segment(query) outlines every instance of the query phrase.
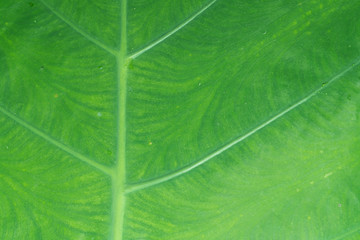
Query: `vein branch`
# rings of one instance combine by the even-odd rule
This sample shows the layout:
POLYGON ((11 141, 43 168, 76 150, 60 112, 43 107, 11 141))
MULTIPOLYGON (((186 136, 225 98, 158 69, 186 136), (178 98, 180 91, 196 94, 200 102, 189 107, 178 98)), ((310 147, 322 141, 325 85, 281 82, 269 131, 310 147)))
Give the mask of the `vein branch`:
POLYGON ((100 41, 83 30, 72 22, 65 18, 62 14, 57 11, 51 6, 43 0, 38 0, 55 15, 64 22, 68 25, 78 33, 93 43, 106 51, 111 54, 114 55, 116 54, 116 51, 110 47, 100 41))
POLYGON ((337 80, 356 67, 360 65, 360 58, 352 64, 336 75, 329 80, 326 85, 318 88, 313 91, 308 95, 303 98, 286 109, 274 116, 265 122, 259 125, 244 135, 240 136, 207 156, 191 164, 166 175, 161 176, 150 180, 128 185, 125 191, 126 194, 143 189, 166 182, 187 173, 209 161, 239 143, 256 133, 276 120, 280 118, 289 112, 303 104, 319 93, 321 91, 326 88, 332 83, 337 80))
POLYGON ((137 52, 128 57, 134 59, 147 51, 151 49, 165 40, 183 28, 187 25, 204 12, 214 4, 217 0, 214 0, 212 1, 197 12, 189 18, 186 21, 179 25, 174 29, 161 37, 147 46, 137 52))
POLYGON ((0 112, 1 112, 14 121, 31 132, 47 141, 49 143, 55 146, 74 157, 102 172, 110 176, 112 172, 112 170, 108 167, 97 162, 83 155, 62 143, 56 140, 50 136, 36 128, 7 110, 2 107, 0 107, 0 112))
POLYGON ((360 224, 357 225, 351 229, 347 232, 340 235, 332 239, 333 240, 340 240, 345 239, 351 236, 352 235, 357 234, 355 233, 360 233, 360 224))

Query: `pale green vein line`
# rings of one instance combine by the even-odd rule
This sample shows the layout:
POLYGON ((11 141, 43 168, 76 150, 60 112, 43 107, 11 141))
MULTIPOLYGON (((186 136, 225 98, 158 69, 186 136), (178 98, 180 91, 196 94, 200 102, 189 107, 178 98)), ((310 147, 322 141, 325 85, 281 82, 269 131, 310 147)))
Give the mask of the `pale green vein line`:
POLYGON ((127 72, 129 60, 126 58, 127 52, 127 0, 121 0, 121 20, 120 24, 121 28, 120 33, 120 51, 116 54, 117 68, 117 140, 116 164, 112 178, 112 222, 110 231, 111 235, 110 239, 115 240, 123 240, 123 230, 126 198, 124 193, 125 189, 126 165, 126 126, 127 84, 127 72))
POLYGON ((186 21, 179 25, 174 29, 161 37, 152 43, 135 53, 128 57, 134 59, 147 51, 154 47, 168 38, 183 28, 187 25, 204 12, 212 6, 217 0, 214 0, 212 1, 197 12, 192 16, 186 20, 186 21))
POLYGON ((356 233, 360 233, 360 224, 359 224, 349 231, 334 238, 331 240, 340 240, 345 239, 345 238, 350 236, 356 233))
POLYGON ((38 0, 55 15, 64 22, 77 32, 88 40, 92 42, 96 45, 113 55, 117 54, 116 53, 116 51, 110 47, 100 41, 94 37, 90 35, 80 28, 70 21, 68 20, 61 14, 43 0, 38 0))
POLYGON ((110 168, 98 163, 91 159, 75 151, 69 147, 58 141, 54 139, 45 133, 34 127, 28 123, 2 107, 0 107, 0 112, 1 112, 11 119, 18 123, 18 124, 22 126, 33 133, 42 138, 51 144, 57 147, 67 153, 87 164, 99 170, 107 175, 111 175, 112 171, 110 168))
POLYGON ((360 64, 360 59, 356 61, 344 70, 329 80, 325 86, 320 87, 313 91, 308 95, 304 98, 297 102, 278 114, 263 123, 244 135, 239 137, 231 142, 220 148, 204 158, 194 163, 179 169, 171 173, 157 178, 142 182, 131 184, 128 185, 125 191, 126 194, 166 182, 177 177, 182 175, 200 166, 222 153, 256 133, 273 122, 292 110, 303 104, 327 87, 332 83, 343 76, 348 72, 353 69, 360 64))

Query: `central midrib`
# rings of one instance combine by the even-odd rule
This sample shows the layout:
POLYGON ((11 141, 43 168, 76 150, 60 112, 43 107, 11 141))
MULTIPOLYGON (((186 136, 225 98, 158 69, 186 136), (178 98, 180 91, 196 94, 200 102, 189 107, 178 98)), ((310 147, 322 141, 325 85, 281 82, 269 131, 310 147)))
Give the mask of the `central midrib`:
POLYGON ((121 0, 120 45, 119 50, 116 54, 117 72, 117 143, 116 164, 112 176, 112 218, 111 233, 110 239, 115 240, 122 240, 123 236, 123 228, 125 201, 126 201, 125 194, 126 159, 126 107, 127 75, 127 64, 128 66, 127 53, 127 0, 121 0))

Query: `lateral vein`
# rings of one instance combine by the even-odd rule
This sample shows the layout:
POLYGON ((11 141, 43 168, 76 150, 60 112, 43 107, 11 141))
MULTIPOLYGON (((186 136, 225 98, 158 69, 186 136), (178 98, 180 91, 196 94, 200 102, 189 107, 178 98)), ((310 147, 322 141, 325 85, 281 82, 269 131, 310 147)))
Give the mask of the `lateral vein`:
POLYGON ((168 38, 183 28, 187 25, 204 12, 214 4, 217 0, 214 0, 212 1, 197 12, 189 18, 186 21, 179 25, 174 29, 161 37, 147 46, 135 53, 128 57, 134 59, 147 51, 154 47, 168 38))
POLYGON ((360 224, 356 225, 353 229, 351 229, 347 232, 340 235, 332 239, 333 240, 341 240, 346 238, 356 233, 360 232, 360 224))
POLYGON ((79 27, 67 19, 61 14, 57 11, 51 6, 43 0, 38 0, 55 15, 61 20, 71 27, 73 29, 78 33, 93 43, 106 51, 111 54, 114 55, 116 54, 116 51, 110 47, 100 41, 94 37, 87 33, 79 27))
POLYGON ((360 58, 344 70, 330 79, 325 86, 320 87, 313 91, 308 95, 299 101, 295 103, 283 111, 276 115, 271 118, 265 122, 259 125, 249 132, 239 137, 200 160, 193 163, 189 165, 179 169, 169 174, 156 178, 141 182, 128 185, 125 191, 126 194, 150 187, 156 185, 166 182, 182 175, 189 172, 194 169, 202 165, 217 156, 239 143, 246 139, 270 124, 284 115, 306 102, 317 94, 322 90, 328 87, 332 83, 343 76, 350 71, 356 67, 360 65, 360 58))
POLYGON ((0 112, 1 112, 8 117, 20 125, 33 133, 38 136, 67 153, 76 158, 102 172, 110 176, 112 172, 111 168, 110 168, 95 161, 83 155, 62 143, 56 140, 45 133, 36 128, 7 110, 2 107, 0 107, 0 112))

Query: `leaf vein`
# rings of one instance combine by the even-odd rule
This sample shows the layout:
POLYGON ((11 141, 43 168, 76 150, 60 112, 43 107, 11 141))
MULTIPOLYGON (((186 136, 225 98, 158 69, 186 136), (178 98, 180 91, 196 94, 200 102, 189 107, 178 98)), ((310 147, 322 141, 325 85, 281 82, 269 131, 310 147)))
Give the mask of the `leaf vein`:
POLYGON ((189 18, 186 21, 179 25, 171 31, 167 33, 147 46, 137 52, 128 57, 134 59, 164 41, 168 38, 174 34, 179 31, 187 25, 204 12, 212 6, 217 0, 214 0, 212 1, 202 8, 189 18))
POLYGON ((110 168, 95 161, 83 155, 51 137, 45 133, 36 128, 7 110, 0 106, 0 112, 1 112, 8 117, 20 125, 33 133, 38 136, 42 138, 51 144, 62 150, 72 156, 93 167, 98 170, 99 170, 107 175, 111 175, 112 171, 110 168))
POLYGON ((346 238, 357 233, 360 233, 360 224, 356 225, 352 230, 351 228, 349 231, 334 238, 331 240, 341 240, 346 238))
POLYGON ((100 41, 94 37, 87 33, 79 27, 77 26, 72 22, 67 19, 61 14, 52 7, 47 3, 43 0, 39 0, 44 6, 61 20, 64 22, 74 30, 85 38, 93 43, 106 51, 111 54, 114 55, 116 54, 116 51, 110 47, 100 41))
POLYGON ((112 217, 110 233, 111 234, 110 239, 117 240, 123 240, 123 230, 126 198, 124 193, 126 177, 126 118, 127 96, 127 78, 128 62, 126 58, 127 52, 127 0, 121 0, 121 18, 120 23, 121 29, 119 39, 120 37, 120 44, 118 53, 116 54, 117 74, 117 139, 117 143, 116 163, 114 167, 114 173, 112 177, 112 217))
POLYGON ((356 67, 360 65, 360 59, 357 59, 356 61, 339 73, 330 79, 326 85, 318 88, 313 91, 308 95, 276 115, 271 118, 265 122, 259 125, 244 135, 239 137, 227 144, 205 157, 193 163, 168 174, 155 178, 145 181, 128 185, 125 191, 126 194, 143 189, 166 182, 187 173, 196 168, 202 165, 217 156, 256 133, 273 122, 289 112, 294 109, 306 102, 317 94, 322 90, 328 87, 332 83, 343 76, 350 71, 356 67))

